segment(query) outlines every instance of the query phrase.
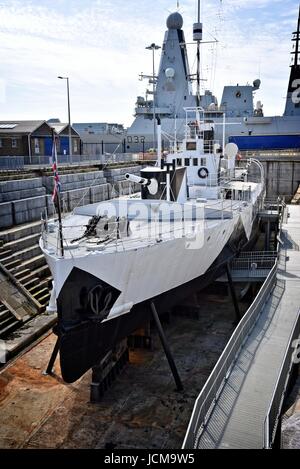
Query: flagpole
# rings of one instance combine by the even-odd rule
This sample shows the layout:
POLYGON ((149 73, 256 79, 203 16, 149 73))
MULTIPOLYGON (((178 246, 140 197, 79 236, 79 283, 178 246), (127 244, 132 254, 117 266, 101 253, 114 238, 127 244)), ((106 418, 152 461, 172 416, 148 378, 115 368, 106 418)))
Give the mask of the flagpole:
MULTIPOLYGON (((63 235, 62 226, 62 219, 61 206, 60 191, 58 187, 56 187, 56 191, 55 196, 57 199, 57 209, 58 213, 59 229, 59 238, 60 246, 61 256, 64 257, 63 235)), ((56 147, 55 134, 54 128, 52 132, 53 144, 53 152, 56 168, 57 173, 58 171, 57 149, 56 147)), ((56 180, 54 184, 57 184, 56 180)))

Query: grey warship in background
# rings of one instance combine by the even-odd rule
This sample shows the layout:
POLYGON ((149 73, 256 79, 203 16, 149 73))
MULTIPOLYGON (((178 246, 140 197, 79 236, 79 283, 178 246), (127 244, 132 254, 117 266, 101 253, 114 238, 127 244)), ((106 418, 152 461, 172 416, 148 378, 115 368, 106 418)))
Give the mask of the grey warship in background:
MULTIPOLYGON (((170 146, 167 136, 176 133, 179 141, 183 138, 185 121, 185 107, 201 106, 206 112, 211 111, 210 119, 216 124, 221 124, 224 112, 226 117, 226 140, 237 144, 240 150, 280 150, 300 148, 300 42, 300 7, 297 28, 293 35, 293 44, 291 71, 284 116, 265 117, 263 113, 263 107, 260 101, 254 108, 254 93, 260 88, 261 80, 255 80, 252 85, 225 86, 220 106, 212 92, 208 90, 200 96, 200 85, 199 68, 197 72, 197 93, 193 94, 192 86, 194 77, 190 72, 185 38, 183 30, 183 19, 179 12, 172 13, 167 19, 167 29, 164 39, 158 75, 154 79, 150 77, 149 83, 153 85, 153 91, 148 91, 145 98, 139 96, 136 103, 135 114, 135 119, 127 133, 127 151, 132 152, 144 150, 154 146, 154 115, 159 115, 161 120, 163 135, 163 144, 166 149, 170 146), (151 92, 152 98, 148 99, 151 92)), ((193 28, 193 39, 197 43, 199 56, 199 46, 202 40, 202 26, 198 10, 198 19, 193 28)), ((221 140, 222 125, 216 125, 216 138, 221 140)))

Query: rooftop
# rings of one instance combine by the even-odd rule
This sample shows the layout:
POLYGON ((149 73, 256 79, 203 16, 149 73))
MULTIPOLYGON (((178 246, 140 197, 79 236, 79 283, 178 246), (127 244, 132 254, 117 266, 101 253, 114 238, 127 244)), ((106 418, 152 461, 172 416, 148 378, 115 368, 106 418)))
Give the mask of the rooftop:
POLYGON ((45 120, 16 120, 12 121, 0 121, 0 133, 6 133, 4 134, 10 133, 14 134, 19 133, 27 133, 29 134, 33 132, 38 129, 38 128, 44 124, 48 125, 45 120))

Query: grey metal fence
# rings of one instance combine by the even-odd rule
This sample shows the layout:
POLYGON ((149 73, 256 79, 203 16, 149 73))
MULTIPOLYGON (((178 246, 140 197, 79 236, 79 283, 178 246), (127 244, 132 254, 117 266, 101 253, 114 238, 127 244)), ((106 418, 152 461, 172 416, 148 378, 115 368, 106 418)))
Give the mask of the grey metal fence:
POLYGON ((269 274, 261 289, 259 294, 241 320, 230 339, 227 345, 214 368, 196 401, 183 445, 183 449, 189 449, 197 447, 197 442, 208 419, 214 403, 218 398, 227 380, 243 345, 247 339, 260 316, 261 311, 269 296, 275 283, 277 268, 277 264, 275 264, 269 274))
POLYGON ((273 393, 269 407, 264 422, 264 449, 271 449, 274 442, 283 404, 286 394, 291 376, 292 369, 294 364, 293 359, 295 351, 293 347, 293 341, 299 337, 300 329, 300 317, 299 319, 300 309, 291 333, 288 342, 283 361, 273 393))
MULTIPOLYGON (((123 153, 113 154, 105 153, 107 154, 94 156, 95 155, 72 155, 71 157, 68 155, 58 155, 58 164, 80 164, 99 164, 118 163, 138 161, 139 159, 139 154, 123 153)), ((25 164, 29 165, 48 166, 51 162, 51 158, 48 156, 32 156, 31 158, 27 157, 25 159, 25 164)))
POLYGON ((277 260, 278 253, 275 251, 266 252, 262 251, 256 251, 252 252, 243 252, 238 258, 234 259, 231 265, 232 270, 243 271, 250 271, 254 274, 260 270, 272 269, 277 260))
POLYGON ((16 171, 23 170, 25 162, 24 158, 26 158, 21 156, 19 157, 2 157, 1 155, 0 160, 0 170, 11 170, 16 171))

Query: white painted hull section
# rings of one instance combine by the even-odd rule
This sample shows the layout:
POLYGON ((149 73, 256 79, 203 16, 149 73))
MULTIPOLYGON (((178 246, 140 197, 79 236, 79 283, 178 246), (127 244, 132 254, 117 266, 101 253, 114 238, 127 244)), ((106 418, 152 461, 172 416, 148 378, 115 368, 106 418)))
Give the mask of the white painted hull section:
POLYGON ((211 227, 204 228, 203 246, 196 249, 189 249, 187 245, 188 241, 186 238, 173 239, 149 246, 143 248, 105 253, 101 252, 91 252, 85 256, 60 259, 55 259, 44 250, 50 268, 55 282, 55 292, 56 298, 73 268, 76 267, 93 275, 118 289, 121 293, 110 313, 107 320, 129 311, 133 305, 155 297, 203 275, 209 268, 224 248, 242 218, 244 222, 245 232, 250 234, 252 226, 252 206, 248 205, 241 213, 235 213, 232 219, 218 221, 211 227))

